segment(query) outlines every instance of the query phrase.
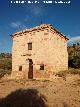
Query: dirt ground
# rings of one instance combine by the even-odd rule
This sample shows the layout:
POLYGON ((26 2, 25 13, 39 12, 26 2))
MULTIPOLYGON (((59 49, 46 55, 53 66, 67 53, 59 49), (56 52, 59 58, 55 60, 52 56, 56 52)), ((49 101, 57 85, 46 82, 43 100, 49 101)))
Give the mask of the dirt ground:
POLYGON ((39 93, 43 94, 46 98, 46 103, 48 106, 49 107, 80 107, 80 75, 69 75, 65 78, 67 79, 65 79, 61 77, 56 77, 55 75, 51 81, 47 80, 39 81, 41 80, 9 80, 1 79, 0 82, 0 98, 4 98, 9 94, 12 92, 17 90, 18 89, 36 89, 40 92, 39 93))

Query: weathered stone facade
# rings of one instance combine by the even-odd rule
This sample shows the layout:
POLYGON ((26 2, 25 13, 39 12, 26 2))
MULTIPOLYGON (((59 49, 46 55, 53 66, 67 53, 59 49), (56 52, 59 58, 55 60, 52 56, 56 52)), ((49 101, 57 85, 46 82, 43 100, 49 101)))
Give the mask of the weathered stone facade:
POLYGON ((23 30, 25 31, 15 33, 12 37, 13 41, 12 52, 12 75, 18 77, 24 77, 28 79, 28 78, 32 79, 39 79, 43 78, 44 79, 48 79, 52 76, 54 72, 62 71, 63 70, 67 70, 68 68, 68 57, 67 46, 67 42, 68 38, 66 37, 61 33, 54 28, 53 29, 52 25, 46 24, 42 24, 42 25, 29 29, 23 30))

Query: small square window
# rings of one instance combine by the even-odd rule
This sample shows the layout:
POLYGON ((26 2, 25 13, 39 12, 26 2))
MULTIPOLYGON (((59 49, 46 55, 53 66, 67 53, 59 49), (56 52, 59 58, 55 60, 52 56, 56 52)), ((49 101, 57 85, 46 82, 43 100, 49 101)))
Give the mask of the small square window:
POLYGON ((28 43, 28 50, 32 50, 32 43, 28 43))
POLYGON ((41 64, 40 66, 40 70, 44 70, 44 64, 41 64))
POLYGON ((19 71, 22 71, 22 66, 19 66, 19 71))

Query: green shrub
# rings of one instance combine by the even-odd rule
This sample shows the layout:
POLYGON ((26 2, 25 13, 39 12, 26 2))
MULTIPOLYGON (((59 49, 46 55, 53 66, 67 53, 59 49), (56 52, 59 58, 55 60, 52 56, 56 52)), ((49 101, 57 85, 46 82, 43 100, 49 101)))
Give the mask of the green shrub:
POLYGON ((11 70, 8 70, 0 69, 0 77, 1 79, 4 75, 8 74, 11 74, 11 70))
POLYGON ((69 59, 68 63, 69 67, 76 68, 80 68, 80 57, 76 56, 73 56, 73 57, 69 59))
POLYGON ((7 58, 3 58, 1 59, 0 60, 0 68, 5 70, 5 69, 9 70, 12 69, 12 61, 9 57, 9 59, 7 58))
POLYGON ((0 78, 4 76, 6 74, 10 74, 11 73, 12 65, 12 59, 10 58, 5 58, 4 56, 0 56, 0 78))
POLYGON ((74 45, 73 43, 73 46, 69 46, 68 49, 68 66, 74 68, 80 68, 80 45, 74 45))

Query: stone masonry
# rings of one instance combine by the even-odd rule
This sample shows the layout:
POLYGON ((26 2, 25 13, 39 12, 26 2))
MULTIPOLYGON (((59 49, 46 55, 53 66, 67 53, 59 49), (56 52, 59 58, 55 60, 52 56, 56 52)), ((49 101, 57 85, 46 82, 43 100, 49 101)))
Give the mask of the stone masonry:
POLYGON ((68 57, 67 46, 67 42, 69 39, 51 25, 47 24, 42 24, 42 25, 34 27, 34 28, 27 29, 23 31, 15 33, 12 36, 13 41, 12 52, 12 76, 17 78, 17 77, 21 78, 32 79, 47 79, 51 78, 52 75, 56 72, 57 72, 69 69, 68 68, 68 57))

